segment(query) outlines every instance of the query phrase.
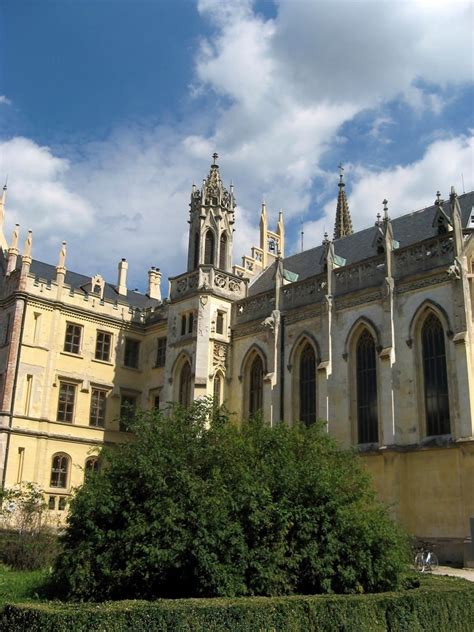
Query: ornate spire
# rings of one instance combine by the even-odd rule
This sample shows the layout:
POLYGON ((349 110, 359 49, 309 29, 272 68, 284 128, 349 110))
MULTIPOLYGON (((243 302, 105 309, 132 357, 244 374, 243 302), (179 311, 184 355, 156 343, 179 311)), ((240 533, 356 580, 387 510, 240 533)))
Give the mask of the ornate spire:
POLYGON ((334 232, 334 239, 338 239, 344 237, 353 233, 352 223, 345 191, 345 184, 343 178, 343 167, 341 163, 338 168, 340 172, 340 180, 338 184, 339 189, 336 213, 336 216, 334 232))

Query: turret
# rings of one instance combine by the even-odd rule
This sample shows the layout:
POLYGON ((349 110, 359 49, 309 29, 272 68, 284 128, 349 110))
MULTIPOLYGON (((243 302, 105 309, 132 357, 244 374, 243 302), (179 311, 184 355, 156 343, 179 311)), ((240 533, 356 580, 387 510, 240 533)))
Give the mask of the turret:
POLYGON ((216 161, 219 156, 215 152, 208 177, 203 180, 201 191, 193 184, 191 194, 189 227, 188 271, 194 270, 201 265, 212 265, 222 270, 230 272, 232 268, 232 252, 235 203, 232 184, 230 188, 230 192, 225 189, 220 176, 219 167, 216 161))

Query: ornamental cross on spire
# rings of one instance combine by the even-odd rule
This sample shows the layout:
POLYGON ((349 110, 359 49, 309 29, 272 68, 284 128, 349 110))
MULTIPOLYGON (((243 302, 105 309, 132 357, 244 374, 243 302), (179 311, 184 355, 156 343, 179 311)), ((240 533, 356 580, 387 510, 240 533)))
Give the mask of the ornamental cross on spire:
POLYGON ((214 152, 212 156, 213 160, 213 165, 216 165, 216 163, 218 156, 217 152, 214 152))

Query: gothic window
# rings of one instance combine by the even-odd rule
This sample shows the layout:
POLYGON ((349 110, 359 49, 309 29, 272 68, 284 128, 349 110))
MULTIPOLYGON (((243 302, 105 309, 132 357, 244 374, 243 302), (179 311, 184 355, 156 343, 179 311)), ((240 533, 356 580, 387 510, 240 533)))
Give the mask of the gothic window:
POLYGON ((444 333, 442 325, 435 314, 431 313, 424 321, 421 332, 423 363, 425 407, 426 413, 427 435, 431 436, 449 434, 450 430, 449 401, 444 333))
POLYGON ((192 333, 193 332, 194 320, 194 316, 193 312, 191 312, 188 317, 188 333, 192 333))
POLYGON ((67 486, 70 462, 70 457, 65 454, 54 454, 52 460, 51 474, 50 483, 50 487, 59 488, 66 488, 67 486))
POLYGON ((167 337, 161 337, 157 339, 157 351, 156 356, 155 367, 164 367, 165 365, 166 359, 167 337))
POLYGON ((195 269, 198 267, 199 263, 199 257, 200 251, 199 253, 200 246, 199 233, 196 233, 194 237, 194 255, 193 268, 195 269))
POLYGON ((209 229, 206 233, 205 240, 205 244, 204 263, 207 264, 214 265, 214 236, 213 231, 209 229))
POLYGON ((189 407, 191 403, 191 367, 188 361, 186 361, 183 366, 180 373, 179 384, 179 403, 184 407, 189 407))
POLYGON ((220 243, 219 264, 219 268, 223 270, 225 270, 227 265, 227 236, 225 232, 221 233, 220 243))
POLYGON ((316 356, 313 348, 308 342, 302 352, 300 357, 299 372, 299 388, 300 404, 299 419, 307 425, 316 422, 316 356))
POLYGON ((216 333, 219 334, 223 334, 224 332, 224 320, 225 316, 224 312, 220 311, 217 312, 216 323, 216 333))
POLYGON ((88 458, 87 457, 85 464, 85 478, 86 478, 90 475, 99 471, 100 469, 100 462, 98 457, 97 456, 93 456, 88 458))
POLYGON ((260 356, 256 355, 250 367, 249 384, 249 415, 252 416, 262 409, 263 403, 263 363, 260 356))
POLYGON ((375 341, 369 331, 365 329, 360 336, 357 342, 356 349, 356 368, 357 402, 358 444, 373 443, 378 442, 378 422, 377 399, 377 380, 376 357, 375 341))

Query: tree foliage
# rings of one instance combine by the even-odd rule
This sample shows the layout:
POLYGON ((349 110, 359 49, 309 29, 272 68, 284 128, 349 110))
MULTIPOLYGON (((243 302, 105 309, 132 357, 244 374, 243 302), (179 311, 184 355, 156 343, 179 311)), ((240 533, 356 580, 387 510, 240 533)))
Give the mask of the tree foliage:
POLYGON ((258 418, 237 425, 230 422, 227 414, 205 402, 196 402, 189 411, 174 407, 166 414, 155 412, 139 413, 134 423, 136 441, 105 451, 103 468, 89 478, 72 501, 61 554, 53 574, 63 597, 88 600, 198 596, 224 596, 370 592, 394 588, 405 558, 405 540, 371 491, 369 481, 354 453, 340 450, 322 427, 280 424, 272 428, 258 418))

